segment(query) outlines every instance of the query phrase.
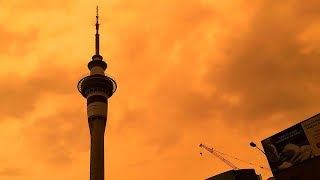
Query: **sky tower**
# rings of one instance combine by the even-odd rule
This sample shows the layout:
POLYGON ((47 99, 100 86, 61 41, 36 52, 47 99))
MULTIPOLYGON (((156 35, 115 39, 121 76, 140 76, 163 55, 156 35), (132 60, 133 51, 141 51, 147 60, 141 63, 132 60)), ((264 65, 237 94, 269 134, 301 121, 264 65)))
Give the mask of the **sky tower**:
POLYGON ((87 109, 88 121, 90 132, 91 139, 90 160, 90 180, 104 180, 104 136, 107 119, 108 103, 108 98, 110 98, 116 90, 117 86, 116 82, 111 77, 107 76, 104 72, 107 68, 107 64, 99 53, 99 35, 98 8, 97 6, 96 24, 95 47, 96 52, 92 59, 88 64, 88 68, 91 74, 83 78, 79 81, 77 86, 79 91, 87 100, 87 109))

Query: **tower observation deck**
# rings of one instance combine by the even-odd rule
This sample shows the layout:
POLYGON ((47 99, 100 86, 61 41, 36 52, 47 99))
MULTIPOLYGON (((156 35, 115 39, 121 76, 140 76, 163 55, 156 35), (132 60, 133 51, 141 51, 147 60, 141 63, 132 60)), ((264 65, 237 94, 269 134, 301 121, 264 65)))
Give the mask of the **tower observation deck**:
POLYGON ((87 99, 87 109, 88 121, 90 132, 91 139, 90 156, 90 180, 104 180, 104 137, 105 129, 107 121, 108 103, 108 99, 113 95, 117 88, 116 81, 104 73, 107 68, 107 64, 99 53, 99 33, 98 10, 97 6, 96 24, 95 47, 96 52, 92 59, 88 64, 88 69, 90 70, 90 74, 82 78, 78 83, 78 89, 82 96, 87 99))

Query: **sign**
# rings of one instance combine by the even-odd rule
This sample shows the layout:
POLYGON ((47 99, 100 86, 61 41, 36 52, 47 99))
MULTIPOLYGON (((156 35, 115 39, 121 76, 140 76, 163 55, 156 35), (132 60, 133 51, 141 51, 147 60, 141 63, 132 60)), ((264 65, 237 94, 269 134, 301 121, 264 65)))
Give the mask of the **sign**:
POLYGON ((306 160, 313 158, 320 155, 320 114, 318 114, 300 123, 293 126, 270 137, 266 139, 261 142, 267 157, 269 164, 273 173, 279 171, 301 163, 306 160))

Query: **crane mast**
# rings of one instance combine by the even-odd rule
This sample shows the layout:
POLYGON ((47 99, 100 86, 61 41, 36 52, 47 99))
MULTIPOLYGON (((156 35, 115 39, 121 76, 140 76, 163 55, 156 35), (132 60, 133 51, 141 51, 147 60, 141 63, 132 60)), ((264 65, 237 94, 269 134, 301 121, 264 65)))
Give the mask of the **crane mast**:
POLYGON ((212 148, 210 148, 203 144, 200 144, 200 147, 205 149, 210 152, 210 153, 214 155, 222 161, 229 166, 234 170, 238 170, 240 169, 229 161, 224 158, 219 154, 212 148))

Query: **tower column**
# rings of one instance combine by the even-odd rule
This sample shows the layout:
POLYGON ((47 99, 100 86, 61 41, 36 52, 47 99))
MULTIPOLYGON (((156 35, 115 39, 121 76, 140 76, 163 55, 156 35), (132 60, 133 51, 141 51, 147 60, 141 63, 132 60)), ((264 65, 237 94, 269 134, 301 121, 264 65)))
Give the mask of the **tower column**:
POLYGON ((89 124, 91 139, 90 163, 90 180, 104 180, 104 136, 106 123, 106 119, 102 117, 96 117, 89 120, 89 124))

